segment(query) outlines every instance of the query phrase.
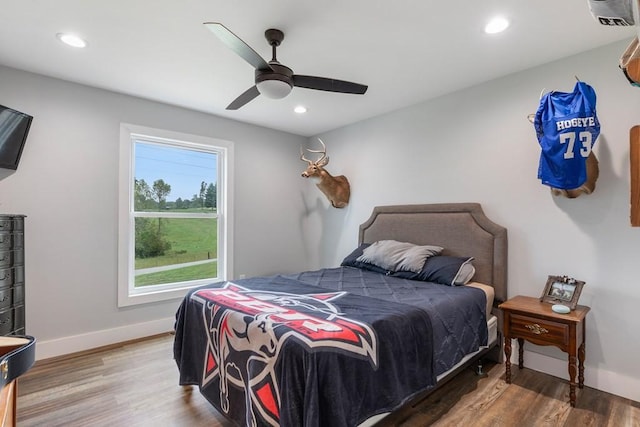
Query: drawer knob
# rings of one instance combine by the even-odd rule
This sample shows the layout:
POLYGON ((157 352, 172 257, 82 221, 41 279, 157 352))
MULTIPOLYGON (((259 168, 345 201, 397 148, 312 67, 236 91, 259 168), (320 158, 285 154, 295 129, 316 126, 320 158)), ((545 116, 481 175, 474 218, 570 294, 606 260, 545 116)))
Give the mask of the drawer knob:
POLYGON ((549 331, 543 327, 542 327, 538 324, 528 324, 524 326, 534 334, 539 335, 549 333, 549 331))

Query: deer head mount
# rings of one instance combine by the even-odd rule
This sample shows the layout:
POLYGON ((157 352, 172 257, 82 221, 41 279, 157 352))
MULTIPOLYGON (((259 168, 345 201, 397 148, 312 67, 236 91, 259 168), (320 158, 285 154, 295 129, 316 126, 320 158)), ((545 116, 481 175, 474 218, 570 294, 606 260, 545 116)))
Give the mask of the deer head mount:
POLYGON ((322 145, 323 150, 316 150, 306 149, 311 153, 320 153, 321 157, 315 161, 310 160, 305 157, 302 147, 300 147, 300 159, 308 163, 306 170, 302 172, 301 176, 305 178, 315 178, 319 180, 317 186, 325 195, 331 203, 334 208, 343 208, 348 204, 350 196, 350 185, 346 177, 342 175, 334 177, 327 171, 323 168, 329 163, 329 158, 326 154, 326 147, 322 140, 318 139, 322 145))
POLYGON ((555 196, 563 196, 569 198, 574 198, 578 197, 582 194, 591 194, 595 189, 597 180, 599 176, 599 168, 598 161, 592 150, 586 160, 586 171, 587 179, 580 187, 573 189, 566 190, 566 189, 551 188, 551 193, 555 196))
MULTIPOLYGON (((576 198, 583 194, 590 194, 595 190, 596 182, 599 177, 599 166, 597 158, 593 151, 589 151, 589 154, 585 161, 587 179, 580 187, 573 189, 562 189, 551 187, 550 188, 552 195, 557 196, 563 196, 567 198, 576 198)), ((535 118, 535 114, 529 114, 527 118, 533 125, 535 118)))

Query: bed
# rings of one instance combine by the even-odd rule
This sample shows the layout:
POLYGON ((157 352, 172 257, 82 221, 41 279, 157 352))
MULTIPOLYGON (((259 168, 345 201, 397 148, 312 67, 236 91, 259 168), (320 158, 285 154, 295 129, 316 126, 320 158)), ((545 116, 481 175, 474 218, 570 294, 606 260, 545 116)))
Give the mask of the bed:
POLYGON ((420 397, 434 390, 464 368, 485 355, 501 358, 501 320, 497 305, 507 297, 507 230, 488 219, 478 203, 440 204, 383 206, 374 208, 370 218, 360 226, 358 247, 336 268, 212 284, 189 292, 176 313, 174 357, 180 370, 180 385, 197 385, 204 396, 217 410, 240 426, 342 426, 371 425, 420 397), (402 261, 402 269, 388 269, 390 265, 362 257, 377 255, 382 243, 412 244, 402 261), (451 273, 449 263, 473 266, 472 276, 465 285, 447 286, 454 275, 458 281, 462 268, 451 273), (427 248, 441 248, 427 256, 418 271, 415 266, 427 248))

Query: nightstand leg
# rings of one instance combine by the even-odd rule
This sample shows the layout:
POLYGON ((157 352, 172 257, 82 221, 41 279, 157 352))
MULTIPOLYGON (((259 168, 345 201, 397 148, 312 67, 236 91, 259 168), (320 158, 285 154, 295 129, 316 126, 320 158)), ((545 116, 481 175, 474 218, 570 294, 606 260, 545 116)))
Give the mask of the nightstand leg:
POLYGON ((524 339, 520 338, 518 338, 519 350, 519 363, 518 365, 519 369, 523 369, 524 365, 523 350, 524 352, 524 339))
POLYGON ((576 380, 577 366, 578 359, 574 354, 569 354, 569 362, 568 369, 569 373, 570 389, 569 398, 570 396, 570 403, 571 407, 575 407, 576 401, 576 385, 575 378, 576 380))
POLYGON ((511 339, 505 336, 504 341, 505 364, 506 376, 506 383, 509 384, 511 383, 511 361, 510 363, 512 349, 511 348, 511 339))
POLYGON ((584 386, 584 372, 585 350, 585 344, 584 341, 580 347, 579 346, 578 353, 578 359, 579 363, 578 368, 578 385, 581 390, 584 386))

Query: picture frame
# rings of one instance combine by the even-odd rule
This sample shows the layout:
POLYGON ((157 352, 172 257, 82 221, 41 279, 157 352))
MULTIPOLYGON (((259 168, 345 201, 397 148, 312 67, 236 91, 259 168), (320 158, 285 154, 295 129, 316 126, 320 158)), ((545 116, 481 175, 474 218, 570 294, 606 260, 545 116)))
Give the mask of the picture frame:
POLYGON ((575 310, 585 282, 566 276, 561 276, 549 275, 542 296, 540 297, 540 301, 552 304, 561 304, 566 306, 573 310, 575 310))

